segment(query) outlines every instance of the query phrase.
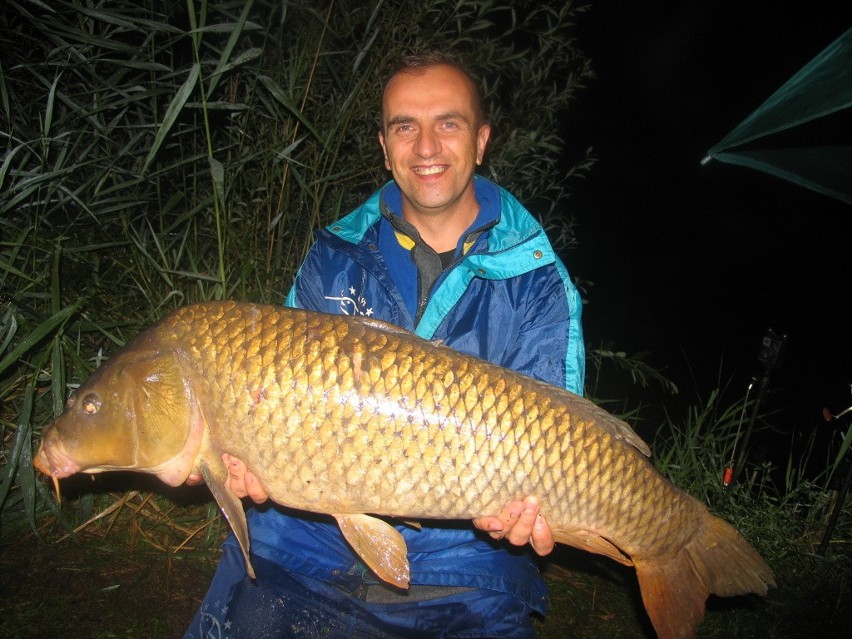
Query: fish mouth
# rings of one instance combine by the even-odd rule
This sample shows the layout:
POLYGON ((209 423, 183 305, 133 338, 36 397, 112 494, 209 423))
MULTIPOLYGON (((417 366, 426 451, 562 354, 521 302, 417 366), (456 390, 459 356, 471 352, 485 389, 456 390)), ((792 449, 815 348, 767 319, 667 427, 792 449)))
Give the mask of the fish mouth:
POLYGON ((61 451, 53 447, 47 449, 43 443, 33 459, 33 464, 35 468, 44 474, 56 479, 65 478, 81 470, 82 468, 61 451))

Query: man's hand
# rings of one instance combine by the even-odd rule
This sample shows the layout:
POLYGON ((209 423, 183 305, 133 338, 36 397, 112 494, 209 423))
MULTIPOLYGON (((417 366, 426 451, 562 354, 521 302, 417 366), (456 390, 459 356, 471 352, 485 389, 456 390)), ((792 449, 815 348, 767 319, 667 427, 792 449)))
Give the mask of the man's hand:
POLYGON ((259 504, 268 500, 268 496, 253 473, 249 471, 243 461, 226 453, 221 456, 228 469, 228 477, 226 481, 226 487, 235 495, 240 498, 247 497, 251 498, 254 502, 259 504))
POLYGON ((493 539, 505 539, 514 545, 520 546, 529 542, 536 553, 541 556, 547 555, 554 549, 555 543, 551 530, 545 519, 539 512, 539 506, 537 498, 531 496, 522 501, 513 501, 508 503, 498 517, 482 517, 474 520, 474 524, 478 529, 488 532, 493 539))
MULTIPOLYGON (((254 474, 249 471, 243 461, 229 454, 222 454, 222 459, 228 470, 228 475, 224 486, 239 498, 248 497, 259 504, 268 500, 268 496, 254 474)), ((187 485, 197 485, 203 482, 203 478, 197 474, 190 474, 186 481, 187 485)))

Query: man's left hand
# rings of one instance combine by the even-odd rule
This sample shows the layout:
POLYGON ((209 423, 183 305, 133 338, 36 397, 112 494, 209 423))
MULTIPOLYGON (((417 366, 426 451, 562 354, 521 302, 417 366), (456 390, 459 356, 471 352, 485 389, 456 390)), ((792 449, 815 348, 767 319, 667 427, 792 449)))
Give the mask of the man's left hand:
POLYGON ((539 504, 537 498, 531 496, 522 501, 513 501, 508 503, 498 517, 482 517, 474 520, 474 524, 478 529, 488 532, 493 539, 505 539, 514 545, 520 546, 529 543, 537 554, 541 556, 547 555, 554 549, 555 543, 551 530, 545 519, 539 512, 539 504))

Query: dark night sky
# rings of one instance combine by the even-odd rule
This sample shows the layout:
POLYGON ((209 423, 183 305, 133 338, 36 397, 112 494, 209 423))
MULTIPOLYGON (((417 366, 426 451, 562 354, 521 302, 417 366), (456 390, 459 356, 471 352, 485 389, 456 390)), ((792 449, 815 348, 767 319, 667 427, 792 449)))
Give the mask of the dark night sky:
POLYGON ((850 294, 852 206, 757 171, 716 162, 699 165, 708 150, 825 47, 852 25, 849 11, 842 2, 813 2, 792 11, 787 3, 713 0, 614 2, 598 0, 579 22, 579 45, 590 55, 598 77, 581 96, 567 123, 571 143, 579 150, 592 143, 599 160, 585 180, 575 181, 571 208, 577 217, 579 246, 566 257, 571 273, 595 282, 587 297, 584 325, 591 346, 607 338, 627 352, 651 350, 651 363, 665 367, 687 401, 695 398, 695 387, 706 399, 718 374, 732 383, 732 399, 743 395, 750 379, 762 371, 756 356, 761 338, 769 327, 788 336, 787 356, 780 369, 773 373, 764 409, 784 411, 776 422, 805 431, 821 426, 820 410, 826 403, 836 412, 852 403, 852 314, 843 312, 850 294))

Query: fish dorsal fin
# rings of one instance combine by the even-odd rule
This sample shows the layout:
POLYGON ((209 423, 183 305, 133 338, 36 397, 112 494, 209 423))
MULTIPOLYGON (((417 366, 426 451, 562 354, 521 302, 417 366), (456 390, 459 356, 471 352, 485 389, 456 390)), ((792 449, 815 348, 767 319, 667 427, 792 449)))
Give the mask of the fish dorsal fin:
POLYGON ((615 436, 631 445, 648 457, 652 454, 649 445, 626 423, 618 419, 614 424, 616 431, 615 436))
POLYGON ((613 437, 630 445, 646 456, 651 456, 650 447, 627 423, 611 414, 593 402, 585 398, 580 398, 585 407, 581 408, 577 404, 578 416, 587 419, 606 431, 613 437))
POLYGON ((349 319, 353 322, 361 324, 369 328, 380 331, 405 335, 409 336, 414 335, 411 331, 399 326, 386 321, 371 317, 365 316, 351 316, 349 319))
POLYGON ((246 516, 241 501, 225 487, 225 482, 227 475, 227 470, 222 463, 209 463, 207 459, 202 459, 198 465, 201 474, 211 492, 234 532, 244 556, 247 574, 250 578, 255 579, 256 575, 250 560, 249 553, 250 546, 246 516))
POLYGON ((359 556, 380 579, 400 588, 408 588, 410 577, 406 543, 401 534, 385 521, 366 514, 354 514, 340 515, 334 515, 345 538, 359 556))

